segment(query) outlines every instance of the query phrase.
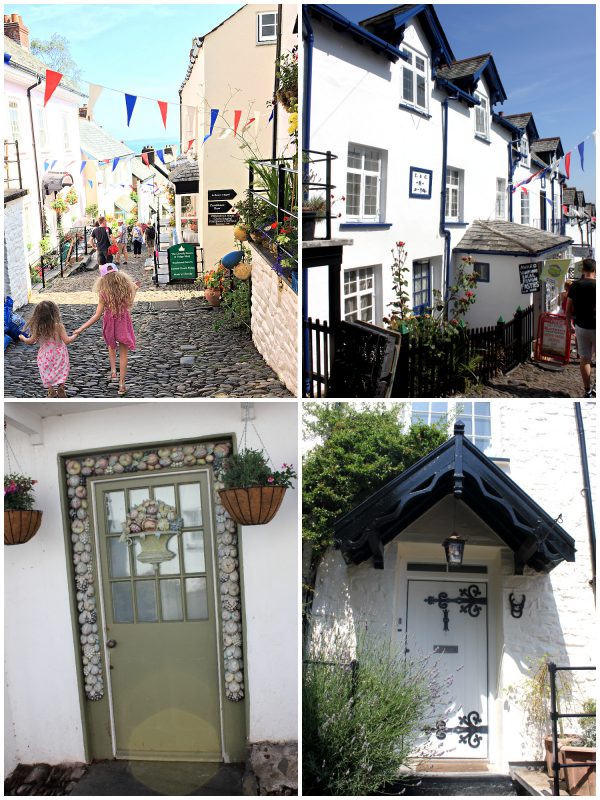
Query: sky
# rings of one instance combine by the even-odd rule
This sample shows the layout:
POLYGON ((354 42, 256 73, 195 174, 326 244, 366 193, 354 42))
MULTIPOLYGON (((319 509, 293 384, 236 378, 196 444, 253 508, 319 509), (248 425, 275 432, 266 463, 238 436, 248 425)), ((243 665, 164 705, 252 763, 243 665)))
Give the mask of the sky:
POLYGON ((30 38, 47 39, 54 33, 59 33, 70 42, 72 56, 82 72, 81 90, 87 93, 89 82, 120 90, 138 96, 128 129, 124 95, 104 89, 94 109, 94 119, 118 139, 164 140, 165 144, 179 142, 179 90, 189 66, 189 55, 194 37, 206 34, 242 6, 229 4, 122 4, 84 5, 63 3, 59 4, 6 3, 4 13, 19 13, 28 29, 30 38), (166 133, 156 99, 177 103, 168 107, 166 133))
MULTIPOLYGON (((554 5, 458 4, 435 3, 434 6, 456 60, 491 51, 508 99, 503 105, 496 105, 495 110, 510 114, 532 111, 540 138, 560 136, 565 153, 572 149, 570 185, 584 190, 587 201, 595 201, 596 193, 595 166, 595 140, 589 137, 584 144, 584 172, 580 167, 577 145, 595 130, 596 113, 595 56, 595 5, 554 5)), ((395 6, 376 4, 329 4, 338 12, 355 22, 374 16, 395 6)))

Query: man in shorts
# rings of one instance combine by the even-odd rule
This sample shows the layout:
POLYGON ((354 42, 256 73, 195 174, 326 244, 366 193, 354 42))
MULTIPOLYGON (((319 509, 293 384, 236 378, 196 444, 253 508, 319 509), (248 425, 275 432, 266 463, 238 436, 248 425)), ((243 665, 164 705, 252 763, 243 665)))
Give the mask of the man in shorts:
POLYGON ((574 318, 578 350, 580 358, 580 369, 584 387, 584 397, 589 398, 596 396, 596 390, 591 384, 591 362, 595 358, 596 342, 596 269, 595 259, 583 259, 582 268, 582 278, 572 284, 569 291, 566 309, 566 315, 568 324, 574 318))

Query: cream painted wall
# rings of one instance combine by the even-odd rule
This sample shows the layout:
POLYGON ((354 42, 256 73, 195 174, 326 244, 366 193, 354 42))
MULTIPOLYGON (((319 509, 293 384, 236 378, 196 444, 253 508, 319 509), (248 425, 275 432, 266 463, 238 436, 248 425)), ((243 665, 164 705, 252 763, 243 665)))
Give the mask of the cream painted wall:
MULTIPOLYGON (((6 773, 18 763, 76 761, 84 759, 83 732, 77 685, 77 669, 69 603, 67 562, 61 518, 58 454, 94 448, 233 433, 239 437, 242 427, 240 402, 200 403, 181 402, 164 404, 146 403, 118 404, 107 410, 93 410, 94 403, 80 403, 80 413, 49 417, 40 422, 41 444, 15 428, 10 419, 28 412, 36 422, 36 403, 6 403, 5 414, 9 421, 8 434, 22 471, 37 478, 36 506, 44 511, 42 526, 34 539, 23 545, 5 548, 5 681, 7 696, 5 703, 6 773)), ((297 738, 298 603, 297 598, 297 512, 298 490, 288 491, 276 519, 267 526, 240 529, 246 624, 247 699, 250 743, 263 740, 293 740, 297 738)), ((275 465, 298 462, 296 403, 255 403, 254 423, 275 465)), ((260 443, 250 425, 247 445, 260 449, 260 443)))
MULTIPOLYGON (((248 185, 248 173, 244 161, 255 153, 258 158, 271 158, 273 124, 268 122, 270 111, 265 104, 273 96, 276 43, 256 44, 257 14, 267 11, 277 12, 276 4, 247 4, 206 36, 191 74, 182 93, 182 103, 197 106, 198 112, 194 125, 184 119, 184 148, 189 138, 195 137, 200 169, 200 191, 198 208, 200 243, 205 249, 205 260, 208 269, 234 246, 232 225, 208 225, 207 191, 215 189, 235 189, 238 200, 243 199, 248 185), (243 109, 240 131, 250 117, 261 114, 257 131, 255 123, 247 129, 245 135, 254 153, 240 147, 240 136, 218 139, 226 125, 233 127, 233 113, 235 109, 243 109), (213 137, 201 146, 204 137, 210 130, 210 107, 218 107, 222 112, 215 126, 213 137)), ((297 36, 292 33, 298 10, 296 4, 283 4, 281 53, 291 49, 297 42, 297 36)), ((288 114, 279 104, 277 156, 293 156, 289 147, 288 114)))

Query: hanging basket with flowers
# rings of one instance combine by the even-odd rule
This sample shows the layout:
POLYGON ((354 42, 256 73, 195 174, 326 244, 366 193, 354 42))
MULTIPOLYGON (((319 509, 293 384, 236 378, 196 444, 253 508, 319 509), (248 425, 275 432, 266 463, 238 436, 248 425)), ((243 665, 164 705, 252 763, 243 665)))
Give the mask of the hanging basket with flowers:
POLYGON ((4 541, 5 545, 23 544, 33 538, 39 529, 42 519, 42 511, 34 509, 33 485, 38 482, 28 476, 17 473, 11 473, 4 476, 4 541))
POLYGON ((66 194, 64 198, 67 204, 70 206, 76 205, 78 201, 78 196, 76 191, 72 186, 66 194))
POLYGON ((52 201, 51 200, 50 206, 59 216, 62 214, 67 212, 69 207, 64 197, 58 196, 52 201))

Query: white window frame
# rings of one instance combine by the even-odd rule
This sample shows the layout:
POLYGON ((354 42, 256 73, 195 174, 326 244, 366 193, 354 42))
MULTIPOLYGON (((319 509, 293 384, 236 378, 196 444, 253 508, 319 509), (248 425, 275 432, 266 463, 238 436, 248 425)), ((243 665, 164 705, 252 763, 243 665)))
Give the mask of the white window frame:
POLYGON ((487 401, 448 401, 428 400, 426 401, 415 401, 410 404, 410 420, 412 424, 420 420, 429 425, 441 420, 447 419, 449 429, 455 419, 465 421, 465 435, 475 446, 488 455, 494 439, 494 426, 498 421, 494 419, 494 404, 487 401), (475 434, 476 421, 489 420, 489 434, 480 433, 475 434))
POLYGON ((257 15, 257 37, 256 44, 272 44, 276 42, 277 38, 277 23, 278 19, 277 10, 272 11, 260 12, 257 15), (274 26, 274 33, 265 35, 263 32, 263 26, 267 26, 262 19, 268 15, 274 17, 274 23, 268 23, 269 26, 274 26))
POLYGON ((496 194, 495 215, 495 219, 502 220, 506 220, 506 179, 496 177, 496 194))
POLYGON ((462 221, 463 211, 464 181, 464 171, 460 169, 448 166, 446 172, 446 197, 445 220, 449 222, 457 222, 462 221), (449 213, 452 202, 451 198, 456 194, 456 214, 449 213), (450 183, 450 178, 457 175, 457 184, 450 183))
POLYGON ((350 222, 380 222, 381 205, 382 178, 384 174, 385 164, 384 151, 377 148, 360 145, 353 143, 349 143, 346 165, 346 220, 350 222), (360 181, 358 213, 348 213, 350 191, 348 185, 348 178, 350 174, 360 176, 360 181), (367 178, 376 178, 376 208, 373 214, 365 212, 365 191, 367 178), (377 154, 379 163, 379 171, 365 168, 365 160, 372 154, 377 154), (348 159, 351 152, 361 156, 361 167, 348 166, 348 159))
POLYGON ((71 140, 69 128, 69 123, 68 116, 66 113, 62 113, 62 127, 63 145, 66 152, 71 152, 71 140))
POLYGON ((489 99, 483 94, 476 91, 475 95, 481 102, 481 104, 474 106, 475 114, 475 136, 489 141, 490 137, 490 124, 489 99), (479 125, 480 120, 484 124, 479 125))
POLYGON ((519 147, 519 151, 523 157, 519 162, 521 166, 529 167, 530 163, 530 152, 528 138, 526 133, 523 133, 520 142, 519 147))
POLYGON ((378 269, 374 264, 369 266, 359 267, 344 270, 343 275, 343 286, 342 290, 344 305, 344 319, 347 321, 363 321, 375 324, 378 315, 377 308, 377 281, 378 269), (361 314, 362 309, 361 304, 361 298, 370 296, 371 300, 370 308, 371 312, 370 317, 364 318, 361 314), (355 288, 354 291, 346 291, 349 284, 346 279, 350 277, 352 273, 356 273, 354 279, 355 288), (346 308, 346 301, 356 297, 356 309, 347 311, 346 308), (370 278, 370 286, 365 286, 361 289, 361 281, 369 281, 370 278))
POLYGON ((22 135, 20 121, 20 104, 18 99, 14 97, 9 97, 7 105, 8 124, 8 128, 10 132, 11 141, 17 141, 21 147, 22 141, 22 135))
POLYGON ((41 152, 49 152, 47 124, 46 112, 43 106, 37 106, 36 111, 37 121, 38 143, 41 152))
POLYGON ((403 53, 410 57, 409 61, 403 60, 400 75, 401 84, 400 87, 400 99, 401 105, 405 105, 427 114, 429 113, 429 60, 427 56, 411 47, 407 46, 403 46, 403 53), (405 91, 404 82, 405 74, 411 76, 411 86, 412 98, 405 97, 405 91), (418 103, 418 78, 422 78, 424 89, 424 104, 418 103), (417 59, 423 62, 423 70, 417 66, 417 59))
POLYGON ((530 212, 529 191, 525 191, 521 190, 520 215, 520 224, 530 226, 530 212), (526 216, 524 213, 526 210, 526 216))

